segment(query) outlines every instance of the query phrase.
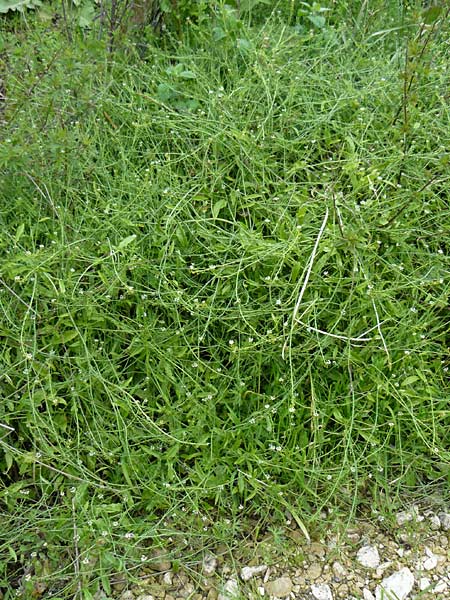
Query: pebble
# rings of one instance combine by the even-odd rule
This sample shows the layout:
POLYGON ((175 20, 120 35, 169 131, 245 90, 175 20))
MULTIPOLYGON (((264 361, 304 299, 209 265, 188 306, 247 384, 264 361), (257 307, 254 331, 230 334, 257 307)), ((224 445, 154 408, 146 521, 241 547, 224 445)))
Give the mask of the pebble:
POLYGON ((265 591, 271 596, 279 598, 283 598, 287 596, 292 592, 293 584, 291 578, 287 576, 283 576, 265 584, 265 591))
POLYGON ((316 580, 317 579, 321 576, 322 572, 322 567, 320 563, 312 563, 306 571, 306 577, 312 580, 316 580))
POLYGON ((239 596, 239 585, 237 579, 229 579, 224 584, 222 593, 218 594, 217 600, 231 600, 239 596))
POLYGON ((396 520, 398 525, 401 526, 408 522, 412 521, 413 520, 417 520, 418 514, 418 510, 416 507, 412 507, 410 510, 400 511, 396 516, 396 520))
POLYGON ((344 566, 338 561, 334 561, 332 566, 333 574, 338 578, 343 578, 346 574, 346 570, 344 566))
POLYGON ((433 591, 433 592, 438 593, 444 593, 447 589, 448 586, 445 580, 441 580, 434 586, 433 591))
POLYGON ((165 554, 162 550, 158 550, 153 553, 152 560, 149 564, 149 567, 154 571, 163 572, 167 571, 171 569, 171 562, 167 560, 165 554))
POLYGON ((438 562, 438 558, 429 548, 425 548, 425 552, 427 556, 426 558, 422 560, 422 566, 424 570, 432 570, 437 566, 438 562))
POLYGON ((311 592, 313 596, 316 600, 333 600, 333 595, 330 586, 326 584, 311 585, 311 592))
POLYGON ((446 531, 450 530, 450 513, 442 512, 438 514, 442 529, 446 531))
POLYGON ((214 574, 217 568, 218 562, 217 557, 211 554, 207 554, 203 559, 202 564, 203 575, 210 576, 214 574))
POLYGON ((257 566, 253 566, 253 567, 248 566, 244 567, 241 569, 240 574, 241 579, 245 582, 250 580, 257 575, 261 574, 267 570, 267 565, 261 565, 257 566))
POLYGON ((363 591, 363 599, 366 600, 375 600, 375 598, 371 591, 367 588, 363 588, 362 593, 363 591))
POLYGON ((148 594, 141 594, 135 599, 138 600, 154 600, 154 597, 152 595, 148 594))
POLYGON ((377 568, 380 563, 380 558, 377 547, 372 545, 367 545, 362 547, 358 550, 357 557, 358 562, 363 566, 367 568, 377 568))
POLYGON ((377 600, 384 600, 388 594, 398 600, 405 600, 413 589, 414 583, 414 577, 409 568, 405 567, 395 572, 390 576, 382 580, 381 584, 377 586, 375 595, 377 600))
POLYGON ((308 547, 308 551, 319 558, 323 558, 325 555, 326 551, 324 545, 321 543, 316 542, 312 542, 308 547))
POLYGON ((431 586, 431 582, 428 578, 424 577, 421 577, 419 581, 419 588, 422 592, 431 586))
POLYGON ((126 590, 121 594, 120 599, 121 600, 135 600, 135 597, 132 591, 130 590, 126 590))
POLYGON ((440 519, 437 515, 433 515, 429 517, 430 523, 430 528, 435 531, 440 529, 441 525, 441 523, 440 519))

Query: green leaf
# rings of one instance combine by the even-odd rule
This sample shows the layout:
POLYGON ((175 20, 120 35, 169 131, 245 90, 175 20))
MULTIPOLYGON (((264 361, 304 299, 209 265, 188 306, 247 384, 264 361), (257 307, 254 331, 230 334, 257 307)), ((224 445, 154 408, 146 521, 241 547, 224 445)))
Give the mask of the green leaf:
POLYGON ((125 238, 118 244, 117 249, 117 250, 121 250, 126 247, 136 239, 137 236, 136 233, 125 238))
POLYGON ((414 383, 420 379, 418 376, 414 375, 408 377, 403 381, 402 385, 405 386, 414 383))
POLYGON ((92 26, 94 19, 96 15, 96 11, 93 3, 85 3, 82 7, 79 13, 78 19, 78 23, 80 27, 84 29, 92 26))
POLYGON ((179 72, 179 77, 185 79, 196 79, 197 77, 197 75, 192 71, 187 70, 183 70, 180 74, 179 72))
POLYGON ((217 218, 221 210, 226 207, 228 203, 226 199, 221 199, 213 205, 212 209, 212 213, 214 218, 217 218))
POLYGON ((320 15, 308 15, 307 17, 310 22, 315 26, 320 29, 322 29, 325 25, 326 21, 325 17, 324 17, 320 15))
POLYGON ((25 224, 23 223, 21 223, 18 227, 16 231, 15 238, 16 243, 22 236, 24 232, 25 228, 25 224))
POLYGON ((213 31, 213 40, 215 41, 219 41, 223 39, 228 36, 227 35, 226 32, 220 27, 214 27, 212 31, 213 31))
POLYGON ((423 22, 428 25, 432 24, 437 21, 440 17, 443 9, 443 6, 432 6, 424 10, 422 14, 423 18, 423 22))
POLYGON ((18 11, 22 12, 27 9, 34 9, 42 4, 40 0, 0 0, 0 13, 6 13, 10 11, 18 11))
POLYGON ((78 335, 79 335, 77 330, 69 330, 61 334, 60 338, 60 342, 61 344, 65 344, 70 341, 78 337, 78 335))
POLYGON ((239 50, 245 51, 249 51, 251 48, 252 47, 250 42, 247 40, 243 38, 239 38, 237 41, 237 46, 239 50))
POLYGON ((175 90, 170 86, 166 83, 160 83, 157 88, 157 95, 158 99, 162 102, 165 103, 171 100, 176 94, 175 90))

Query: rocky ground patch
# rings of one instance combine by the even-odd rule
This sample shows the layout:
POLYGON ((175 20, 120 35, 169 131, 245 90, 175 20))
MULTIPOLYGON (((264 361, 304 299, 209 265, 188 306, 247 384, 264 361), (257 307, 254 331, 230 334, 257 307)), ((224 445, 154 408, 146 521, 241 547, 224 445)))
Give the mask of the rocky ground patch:
MULTIPOLYGON (((268 537, 254 545, 236 559, 222 548, 206 553, 196 568, 177 568, 163 556, 155 557, 142 569, 138 582, 133 583, 119 577, 113 582, 114 598, 121 600, 221 600, 270 598, 288 598, 304 600, 444 600, 450 597, 450 512, 414 507, 397 513, 394 525, 386 526, 381 519, 376 523, 361 521, 341 535, 325 534, 323 538, 307 543, 301 531, 289 524, 286 534, 286 544, 282 547, 268 537)), ((104 596, 98 593, 98 600, 104 596)))

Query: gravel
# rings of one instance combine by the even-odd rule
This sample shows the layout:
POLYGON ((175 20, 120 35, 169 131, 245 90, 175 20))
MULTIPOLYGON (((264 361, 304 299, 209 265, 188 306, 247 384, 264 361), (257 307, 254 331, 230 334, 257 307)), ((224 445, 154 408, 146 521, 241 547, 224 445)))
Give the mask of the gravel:
POLYGON ((122 582, 120 586, 112 584, 114 600, 237 600, 280 599, 287 598, 302 600, 386 600, 391 597, 400 600, 448 600, 450 596, 450 514, 412 506, 396 515, 396 526, 390 528, 384 523, 376 524, 362 521, 357 523, 343 535, 325 534, 323 538, 307 543, 300 530, 286 527, 285 538, 289 542, 281 548, 272 539, 255 542, 248 550, 248 559, 242 558, 245 554, 241 547, 232 560, 227 552, 208 551, 194 570, 191 564, 188 572, 180 568, 175 571, 167 556, 161 551, 156 555, 140 577, 139 583, 122 582))

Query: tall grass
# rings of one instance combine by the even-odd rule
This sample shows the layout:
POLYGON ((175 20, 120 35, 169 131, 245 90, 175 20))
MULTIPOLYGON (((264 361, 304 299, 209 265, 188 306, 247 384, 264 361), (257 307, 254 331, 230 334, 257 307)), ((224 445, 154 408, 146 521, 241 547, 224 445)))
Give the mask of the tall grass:
POLYGON ((1 151, 0 249, 2 488, 2 584, 6 594, 18 588, 26 595, 40 580, 60 595, 91 591, 113 571, 135 572, 157 545, 194 562, 198 551, 218 542, 233 543, 246 529, 246 518, 259 530, 290 513, 306 537, 313 533, 324 507, 352 513, 377 509, 415 492, 426 494, 449 481, 448 343, 449 245, 448 149, 450 140, 445 23, 433 24, 432 43, 421 55, 422 38, 414 21, 393 20, 381 30, 378 16, 322 27, 288 25, 276 11, 262 26, 250 27, 228 8, 210 27, 192 28, 189 38, 166 49, 128 45, 107 62, 94 41, 67 47, 61 34, 36 28, 26 39, 19 33, 9 38, 6 120, 1 151), (415 69, 408 96, 401 80, 415 69), (26 576, 23 564, 34 563, 34 576, 26 576))

